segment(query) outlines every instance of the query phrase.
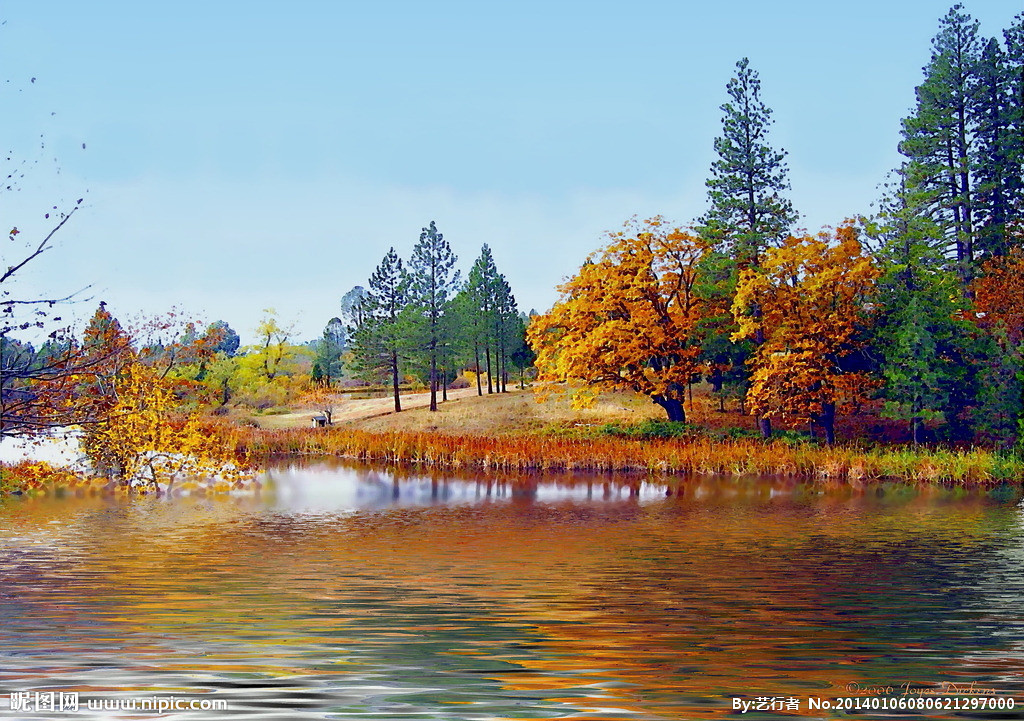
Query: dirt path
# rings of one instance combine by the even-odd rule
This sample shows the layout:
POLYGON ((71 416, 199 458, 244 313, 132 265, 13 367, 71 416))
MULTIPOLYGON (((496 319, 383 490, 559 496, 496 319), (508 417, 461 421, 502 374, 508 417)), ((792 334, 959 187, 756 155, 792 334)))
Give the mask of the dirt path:
MULTIPOLYGON (((354 399, 341 396, 334 406, 333 420, 335 423, 343 421, 358 420, 386 415, 394 412, 394 402, 392 397, 354 399)), ((278 415, 262 416, 257 418, 260 426, 271 429, 280 428, 311 427, 313 416, 322 415, 320 411, 305 411, 278 415)), ((428 407, 430 395, 428 391, 401 395, 402 410, 428 407)), ((475 387, 448 391, 448 402, 476 395, 475 387)), ((442 399, 439 392, 438 403, 442 399)))

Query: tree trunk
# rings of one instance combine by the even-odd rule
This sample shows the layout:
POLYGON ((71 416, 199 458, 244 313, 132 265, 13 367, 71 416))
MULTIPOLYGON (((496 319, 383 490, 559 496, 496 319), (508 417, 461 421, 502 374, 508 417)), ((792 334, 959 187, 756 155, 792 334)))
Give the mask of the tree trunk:
POLYGON ((771 419, 767 417, 758 417, 757 420, 758 427, 763 438, 768 439, 772 437, 772 430, 771 419))
POLYGON ((399 388, 399 375, 397 351, 392 351, 391 353, 392 389, 393 387, 394 408, 396 413, 402 410, 401 406, 399 388))
POLYGON ((822 403, 822 415, 819 421, 825 433, 825 438, 827 445, 831 446, 835 444, 835 422, 836 408, 834 403, 822 403))
POLYGON ((920 445, 923 441, 923 424, 921 416, 915 416, 911 418, 911 430, 912 440, 915 446, 920 445))
POLYGON ((430 359, 430 374, 429 378, 430 392, 430 399, 429 410, 435 413, 438 409, 437 400, 437 365, 436 352, 432 347, 430 359))
POLYGON ((666 411, 669 421, 685 423, 686 419, 684 404, 680 399, 670 398, 660 395, 652 396, 652 401, 663 408, 666 411))
POLYGON ((493 393, 492 379, 491 356, 489 344, 485 344, 485 355, 487 378, 487 391, 489 395, 493 393))
POLYGON ((448 367, 447 360, 443 366, 442 364, 441 373, 441 377, 440 382, 442 393, 442 401, 447 401, 447 373, 448 367))
POLYGON ((480 374, 480 363, 479 346, 475 344, 474 347, 474 358, 478 396, 483 396, 482 385, 480 374))

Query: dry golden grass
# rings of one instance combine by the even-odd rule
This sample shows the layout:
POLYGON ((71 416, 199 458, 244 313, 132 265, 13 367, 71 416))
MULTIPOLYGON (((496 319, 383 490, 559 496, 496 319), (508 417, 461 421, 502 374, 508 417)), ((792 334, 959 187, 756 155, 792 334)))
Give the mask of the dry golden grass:
POLYGON ((542 403, 531 390, 522 391, 510 389, 509 393, 478 396, 473 389, 440 405, 438 411, 432 413, 424 406, 399 413, 345 421, 335 424, 341 427, 379 433, 388 431, 417 432, 436 432, 454 435, 489 436, 516 436, 541 432, 551 428, 577 425, 596 425, 613 422, 636 422, 664 415, 660 408, 633 393, 608 393, 601 396, 591 409, 572 410, 564 393, 552 394, 542 403))
MULTIPOLYGON (((659 474, 668 476, 688 473, 741 475, 768 474, 816 480, 823 483, 853 483, 888 478, 965 485, 988 485, 1024 476, 1021 460, 982 449, 930 449, 893 445, 846 445, 827 447, 784 439, 767 442, 752 437, 738 438, 717 431, 740 428, 753 431, 753 419, 732 408, 723 413, 705 387, 697 388, 686 409, 689 422, 713 433, 693 433, 682 439, 612 437, 598 427, 614 423, 628 428, 649 419, 664 420, 662 410, 644 397, 622 392, 601 394, 590 409, 573 409, 565 391, 550 392, 543 403, 529 390, 478 397, 473 388, 455 393, 433 413, 423 407, 391 414, 390 398, 352 408, 330 429, 311 429, 305 421, 290 428, 243 428, 225 423, 219 427, 225 442, 258 458, 279 455, 327 455, 392 464, 486 471, 529 472, 540 470, 659 474)), ((878 428, 892 429, 892 424, 870 411, 846 419, 844 437, 878 438, 878 428)))
POLYGON ((962 485, 989 485, 1021 477, 1024 468, 1019 460, 982 450, 914 450, 903 448, 859 449, 851 447, 820 447, 807 444, 791 445, 781 441, 765 442, 753 439, 713 439, 705 437, 639 440, 616 437, 559 437, 530 434, 493 436, 404 431, 376 432, 339 427, 311 430, 265 430, 235 427, 222 429, 223 440, 240 454, 256 459, 284 455, 334 456, 368 462, 489 472, 576 471, 608 473, 635 473, 668 477, 686 474, 770 475, 817 480, 823 483, 859 483, 866 480, 891 479, 962 485))
MULTIPOLYGON (((374 432, 438 432, 457 435, 496 436, 531 434, 557 428, 596 426, 612 423, 633 424, 650 419, 665 420, 665 412, 646 397, 627 391, 606 392, 599 395, 591 408, 571 409, 567 390, 556 385, 541 403, 531 388, 523 391, 510 387, 509 393, 477 396, 475 388, 449 391, 449 401, 439 404, 439 411, 432 413, 427 409, 429 393, 403 394, 403 412, 394 414, 392 398, 357 399, 340 393, 334 407, 335 426, 374 432)), ((739 413, 737 401, 729 400, 723 413, 708 383, 693 385, 692 396, 685 405, 688 423, 714 432, 734 428, 756 431, 753 417, 739 413)), ((853 440, 906 442, 906 424, 879 417, 876 408, 868 407, 864 412, 851 416, 840 416, 837 420, 837 435, 841 441, 853 440)), ((311 418, 320 412, 309 406, 293 408, 288 414, 264 414, 251 417, 227 416, 234 423, 253 421, 259 427, 273 430, 311 427, 311 418)), ((805 430, 806 426, 797 426, 776 421, 776 428, 805 430)))

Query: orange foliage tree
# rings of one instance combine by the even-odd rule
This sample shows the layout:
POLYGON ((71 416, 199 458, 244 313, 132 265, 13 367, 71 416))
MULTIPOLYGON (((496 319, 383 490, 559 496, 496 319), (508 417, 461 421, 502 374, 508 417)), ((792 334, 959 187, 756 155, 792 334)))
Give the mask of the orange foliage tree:
POLYGON ((834 426, 837 406, 860 404, 877 385, 865 370, 858 369, 854 355, 865 346, 864 331, 870 324, 873 316, 869 300, 879 273, 870 257, 864 254, 852 222, 837 228, 834 239, 825 231, 817 236, 789 237, 780 248, 769 249, 759 267, 742 271, 732 310, 740 327, 733 339, 749 338, 759 333, 764 339, 751 360, 753 370, 749 398, 752 412, 758 416, 790 418, 822 426, 828 443, 835 441, 834 426))
POLYGON ((528 341, 537 356, 539 379, 584 384, 573 399, 584 404, 599 389, 628 388, 648 396, 665 410, 671 421, 685 421, 684 396, 687 384, 700 367, 697 322, 704 316, 704 302, 695 291, 700 259, 709 251, 705 241, 680 229, 668 229, 660 216, 642 222, 630 221, 625 230, 609 234, 610 243, 588 259, 576 276, 558 288, 562 296, 549 313, 534 317, 527 331, 528 341))
POLYGON ((988 343, 988 351, 980 360, 980 380, 977 398, 976 419, 981 432, 993 435, 999 442, 1009 445, 1009 438, 1016 436, 1017 445, 1024 445, 1024 250, 1015 245, 1007 255, 992 257, 982 264, 980 272, 972 284, 976 323, 984 330, 983 339, 988 343))
POLYGON ((992 257, 982 265, 980 275, 972 285, 975 305, 981 326, 990 328, 1001 327, 1011 345, 1015 346, 1024 341, 1024 251, 1019 247, 1014 247, 1008 255, 992 257))

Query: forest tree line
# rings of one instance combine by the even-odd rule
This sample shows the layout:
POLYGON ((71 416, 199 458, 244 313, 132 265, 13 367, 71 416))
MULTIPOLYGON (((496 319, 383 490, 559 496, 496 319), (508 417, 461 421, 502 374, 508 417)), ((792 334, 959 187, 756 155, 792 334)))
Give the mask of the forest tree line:
POLYGON ((341 299, 342 318, 332 318, 317 345, 311 378, 329 387, 335 379, 346 376, 369 383, 390 385, 396 413, 401 411, 400 385, 408 375, 421 380, 430 390, 430 410, 437 410, 437 394, 446 400, 448 387, 467 370, 471 371, 479 394, 507 391, 510 374, 521 374, 532 365, 533 356, 525 341, 526 316, 521 314, 508 280, 498 270, 489 246, 485 243, 465 279, 455 267, 458 258, 433 221, 422 232, 407 262, 391 247, 371 275, 366 286, 356 286, 341 299))
POLYGON ((981 439, 1009 446, 1024 434, 1024 279, 1024 13, 997 37, 986 38, 960 4, 942 17, 911 113, 902 120, 899 150, 905 160, 894 171, 875 212, 847 220, 814 236, 794 230, 798 217, 790 200, 785 153, 768 142, 772 111, 762 100, 760 78, 744 57, 729 82, 714 162, 707 180, 709 210, 689 228, 671 228, 661 217, 628 223, 565 284, 553 309, 530 324, 529 334, 542 378, 576 382, 582 397, 601 387, 625 387, 649 396, 673 421, 686 421, 684 398, 690 384, 704 376, 723 400, 730 396, 755 417, 763 436, 771 436, 773 418, 806 424, 834 442, 836 413, 857 411, 870 401, 881 400, 884 415, 906 421, 912 441, 981 439))

